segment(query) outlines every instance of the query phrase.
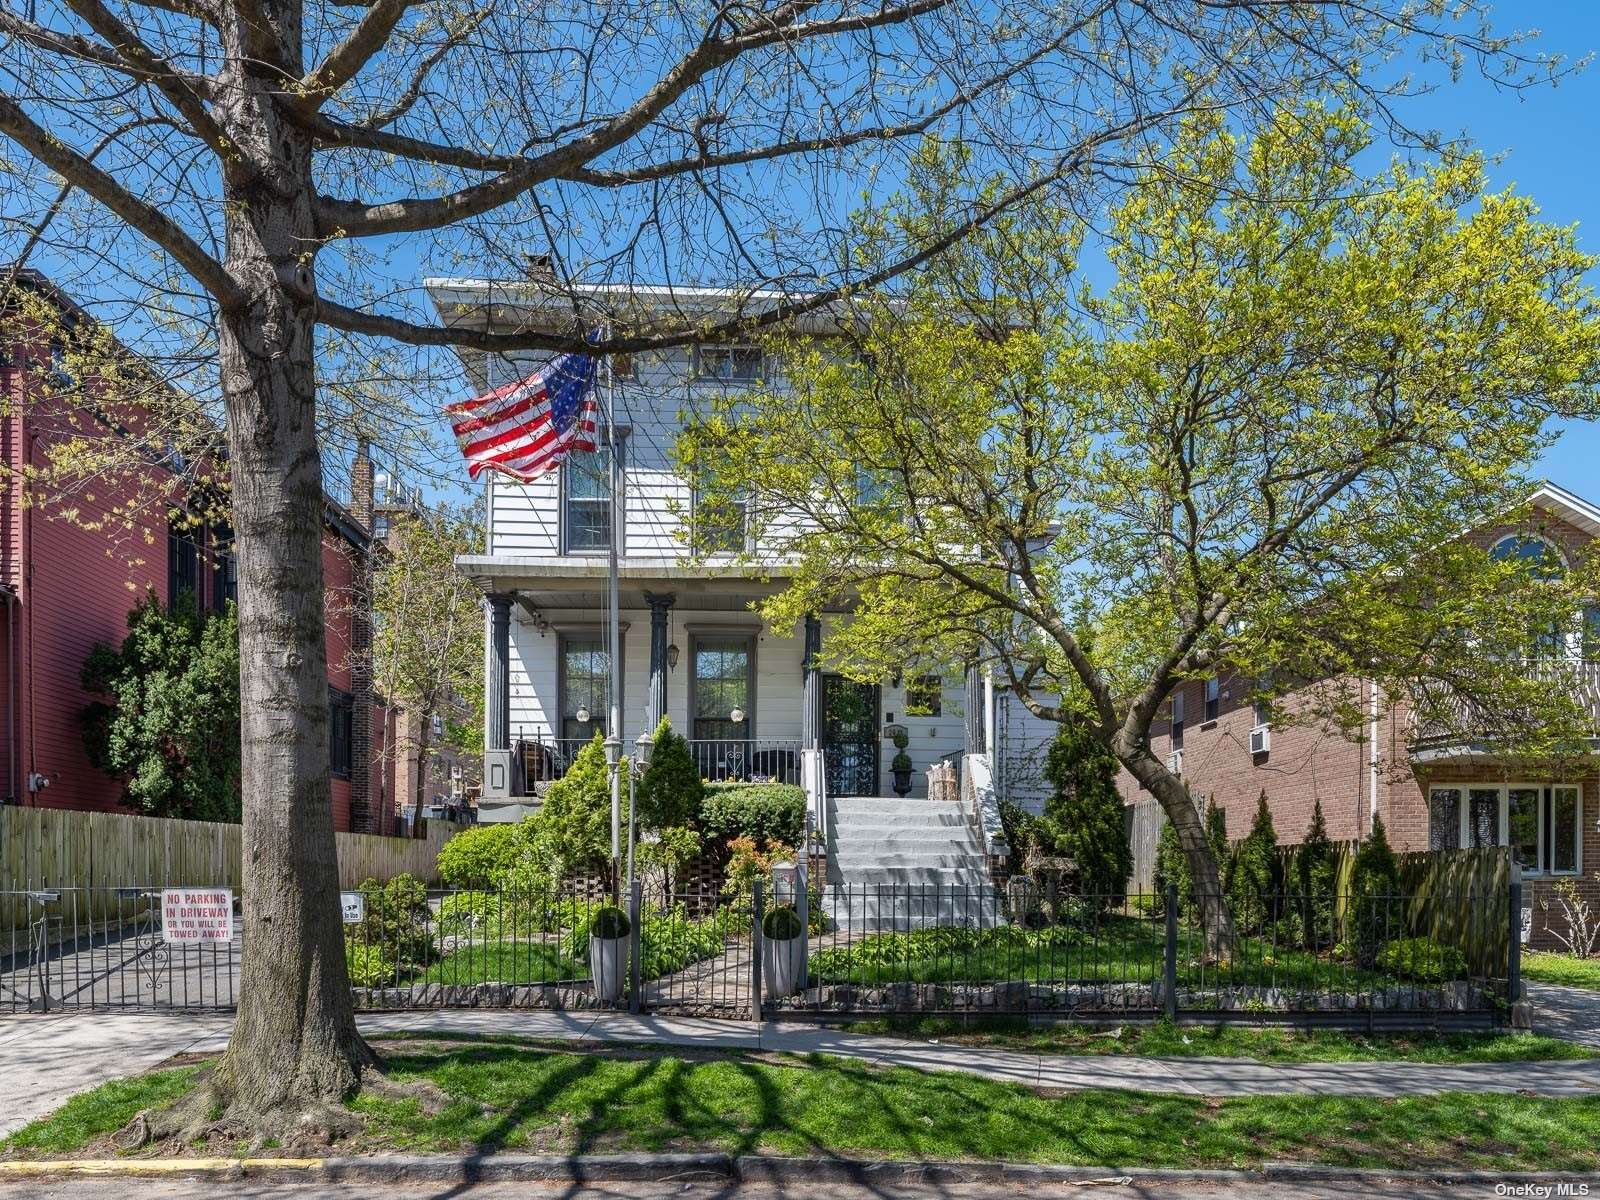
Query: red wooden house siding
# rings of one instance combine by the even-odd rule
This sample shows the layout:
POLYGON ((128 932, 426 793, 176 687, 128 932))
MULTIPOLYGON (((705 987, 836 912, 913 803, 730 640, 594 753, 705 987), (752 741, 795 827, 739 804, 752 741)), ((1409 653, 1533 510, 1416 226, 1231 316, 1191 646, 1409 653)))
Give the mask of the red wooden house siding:
MULTIPOLYGON (((49 343, 18 334, 14 321, 0 332, 0 452, 6 468, 0 484, 0 583, 5 593, 0 615, 0 781, 0 799, 7 803, 82 810, 118 810, 122 784, 91 767, 83 745, 81 713, 92 698, 78 683, 84 661, 96 642, 121 643, 129 610, 150 589, 165 600, 168 589, 168 529, 161 503, 147 505, 130 528, 119 518, 100 530, 91 527, 131 497, 114 486, 73 496, 70 519, 60 506, 24 504, 24 470, 44 466, 47 448, 69 432, 87 432, 89 420, 66 394, 56 395, 33 364, 48 361, 49 343), (31 791, 29 777, 43 777, 47 786, 31 791)), ((330 686, 351 691, 350 635, 355 571, 367 551, 366 530, 330 502, 321 560, 327 592, 327 651, 330 686)), ((194 534, 201 544, 198 601, 209 608, 217 587, 214 552, 206 533, 194 534)), ((350 782, 337 776, 330 781, 334 826, 342 832, 350 828, 350 782)), ((364 756, 372 774, 373 805, 385 804, 379 754, 364 756)), ((383 805, 381 832, 392 832, 392 817, 383 805)), ((116 436, 102 426, 94 430, 102 436, 116 436)))

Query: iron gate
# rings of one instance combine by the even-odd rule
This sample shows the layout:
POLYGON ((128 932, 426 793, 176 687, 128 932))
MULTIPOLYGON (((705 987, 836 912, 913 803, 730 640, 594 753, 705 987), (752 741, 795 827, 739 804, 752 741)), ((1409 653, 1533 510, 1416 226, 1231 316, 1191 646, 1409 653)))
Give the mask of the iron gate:
POLYGON ((878 728, 880 695, 878 685, 855 682, 839 675, 829 674, 822 678, 823 720, 823 743, 826 756, 827 789, 830 796, 876 796, 879 789, 879 751, 878 728))

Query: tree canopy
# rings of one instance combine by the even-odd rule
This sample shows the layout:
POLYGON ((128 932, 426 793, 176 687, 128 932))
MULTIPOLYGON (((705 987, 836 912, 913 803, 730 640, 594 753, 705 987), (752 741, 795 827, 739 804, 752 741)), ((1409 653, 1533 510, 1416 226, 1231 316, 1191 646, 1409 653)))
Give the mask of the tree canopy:
MULTIPOLYGON (((1542 222, 1530 197, 1485 191, 1484 160, 1471 153, 1360 171, 1371 137, 1359 105, 1308 101, 1283 107, 1251 138, 1214 113, 1195 116, 1113 210, 1103 244, 1112 280, 1094 288, 1077 266, 1083 226, 1056 200, 1041 196, 939 256, 894 293, 862 298, 843 337, 787 344, 784 385, 714 406, 682 438, 679 458, 713 490, 750 496, 754 542, 797 565, 765 612, 780 628, 850 598, 856 617, 831 635, 823 657, 867 678, 980 651, 1029 708, 1051 719, 1081 719, 1166 810, 1187 850, 1201 896, 1220 894, 1194 806, 1178 776, 1150 751, 1150 728, 1178 684, 1228 668, 1265 702, 1294 691, 1299 708, 1274 714, 1356 726, 1364 717, 1348 681, 1366 677, 1446 721, 1472 696, 1492 703, 1523 748, 1557 748, 1579 732, 1576 695, 1529 675, 1530 631, 1573 620, 1588 571, 1561 582, 1492 558, 1460 532, 1515 512, 1531 491, 1523 470, 1548 439, 1551 418, 1600 413, 1600 325, 1573 230, 1542 222)), ((938 238, 971 167, 961 148, 929 145, 903 198, 863 218, 887 239, 938 238)))

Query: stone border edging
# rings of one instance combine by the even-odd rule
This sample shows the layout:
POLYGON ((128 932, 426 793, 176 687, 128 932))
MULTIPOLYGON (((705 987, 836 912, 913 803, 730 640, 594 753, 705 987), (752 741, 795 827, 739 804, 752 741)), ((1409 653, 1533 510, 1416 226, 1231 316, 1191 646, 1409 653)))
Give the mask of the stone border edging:
POLYGON ((728 1155, 723 1153, 680 1153, 573 1156, 494 1155, 457 1157, 418 1155, 353 1156, 321 1158, 247 1158, 16 1160, 0 1162, 0 1179, 58 1176, 109 1177, 174 1176, 235 1180, 246 1177, 337 1182, 586 1182, 709 1178, 772 1183, 816 1182, 961 1184, 1008 1183, 1026 1184, 1203 1180, 1218 1182, 1277 1180, 1352 1182, 1383 1180, 1465 1184, 1548 1182, 1553 1178, 1600 1187, 1600 1175, 1464 1170, 1400 1170, 1270 1162, 1257 1169, 1161 1168, 1050 1165, 988 1161, 867 1160, 728 1155))

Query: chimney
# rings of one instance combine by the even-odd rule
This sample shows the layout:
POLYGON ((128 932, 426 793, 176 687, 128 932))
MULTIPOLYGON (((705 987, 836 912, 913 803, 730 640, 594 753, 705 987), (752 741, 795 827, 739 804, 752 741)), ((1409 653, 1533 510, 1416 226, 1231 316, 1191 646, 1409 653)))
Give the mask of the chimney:
MULTIPOLYGON (((353 708, 351 726, 351 825, 354 832, 387 833, 380 822, 380 815, 372 800, 372 760, 373 672, 372 649, 373 544, 369 541, 365 548, 351 551, 356 555, 350 639, 353 708)), ((359 440, 351 471, 351 515, 370 537, 374 523, 374 471, 366 439, 359 440)))
POLYGON ((363 438, 358 441, 355 457, 351 469, 351 497, 350 514, 370 535, 373 531, 374 511, 374 469, 367 440, 363 438))

